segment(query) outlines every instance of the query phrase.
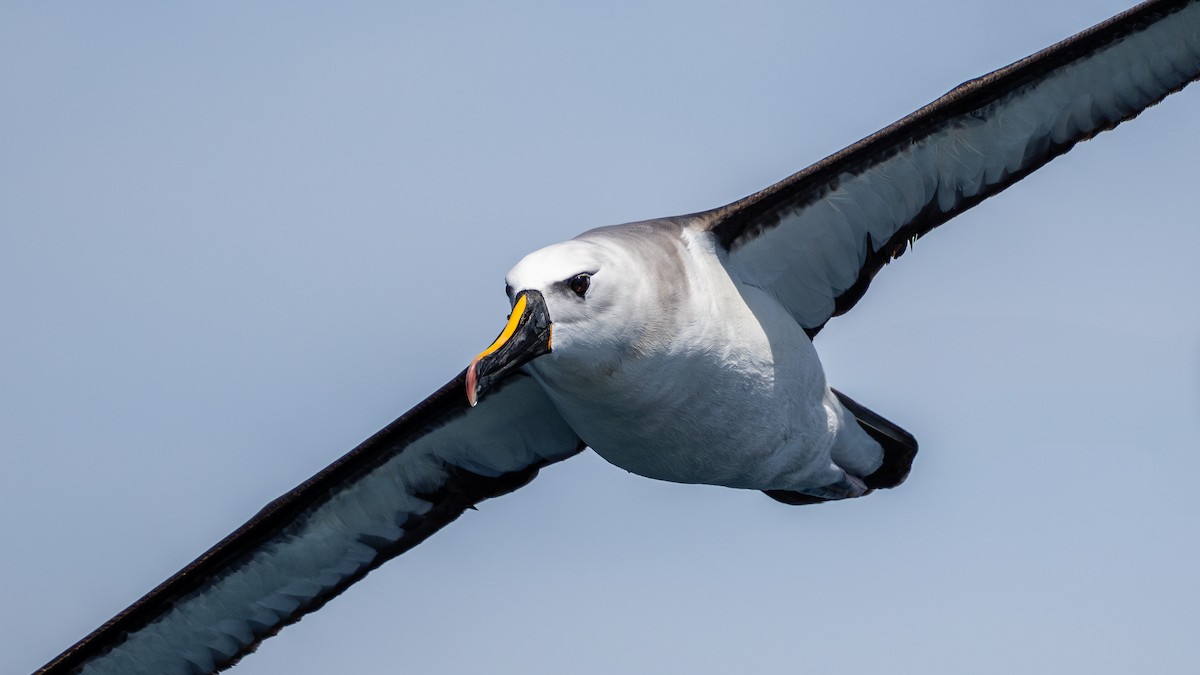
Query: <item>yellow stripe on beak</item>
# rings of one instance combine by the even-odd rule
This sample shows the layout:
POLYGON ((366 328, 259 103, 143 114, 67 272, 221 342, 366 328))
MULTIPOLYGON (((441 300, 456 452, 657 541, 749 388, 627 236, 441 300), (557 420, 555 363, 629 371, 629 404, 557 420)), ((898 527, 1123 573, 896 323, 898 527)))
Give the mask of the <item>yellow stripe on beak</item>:
POLYGON ((551 324, 543 296, 538 290, 525 290, 517 296, 506 326, 493 343, 472 360, 465 373, 468 403, 473 407, 484 393, 518 370, 531 360, 550 352, 551 324))
POLYGON ((501 333, 491 345, 473 359, 476 362, 499 349, 503 344, 509 340, 516 331, 517 327, 524 312, 527 300, 524 293, 518 297, 517 301, 512 310, 507 324, 501 333))

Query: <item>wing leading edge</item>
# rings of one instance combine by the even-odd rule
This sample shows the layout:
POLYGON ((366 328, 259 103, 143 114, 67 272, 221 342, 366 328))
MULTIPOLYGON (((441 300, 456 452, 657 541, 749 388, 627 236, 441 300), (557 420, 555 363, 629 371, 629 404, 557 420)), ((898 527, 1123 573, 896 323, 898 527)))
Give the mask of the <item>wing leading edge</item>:
POLYGON ((315 610, 387 560, 415 546, 479 501, 510 492, 528 483, 542 467, 578 453, 584 446, 531 378, 518 374, 473 409, 466 405, 464 376, 460 376, 309 480, 266 506, 255 517, 159 586, 42 668, 35 675, 75 673, 137 675, 199 674, 222 671, 286 625, 315 610))
POLYGON ((744 281, 774 294, 812 337, 833 317, 848 311, 862 297, 874 275, 918 237, 1014 183, 1078 143, 1133 117, 1200 76, 1200 0, 1147 2, 1027 58, 958 87, 904 119, 745 199, 702 215, 703 221, 729 251, 730 266, 744 281))

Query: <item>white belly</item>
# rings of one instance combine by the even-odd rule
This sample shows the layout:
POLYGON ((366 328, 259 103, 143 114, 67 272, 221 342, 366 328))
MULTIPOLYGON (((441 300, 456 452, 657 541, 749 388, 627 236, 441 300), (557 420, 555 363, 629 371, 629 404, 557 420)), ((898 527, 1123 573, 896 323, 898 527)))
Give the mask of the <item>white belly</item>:
POLYGON ((758 489, 792 489, 829 484, 838 477, 829 457, 841 417, 831 406, 822 368, 809 338, 777 302, 754 287, 737 287, 727 280, 734 295, 720 302, 720 320, 690 323, 681 329, 677 339, 657 349, 632 353, 612 369, 598 370, 555 361, 553 353, 532 363, 532 370, 568 422, 588 445, 609 462, 634 473, 662 480, 758 489))

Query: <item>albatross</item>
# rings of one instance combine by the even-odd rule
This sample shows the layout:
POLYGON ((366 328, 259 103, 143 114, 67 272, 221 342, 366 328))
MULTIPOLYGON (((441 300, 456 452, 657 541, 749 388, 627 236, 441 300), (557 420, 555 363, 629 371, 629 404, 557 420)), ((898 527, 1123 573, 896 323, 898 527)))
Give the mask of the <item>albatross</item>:
POLYGON ((505 279, 513 312, 499 337, 444 387, 311 479, 267 506, 242 527, 38 672, 57 673, 213 672, 228 667, 262 640, 317 608, 386 560, 416 545, 479 501, 518 489, 545 467, 590 447, 615 465, 652 478, 760 490, 779 501, 807 505, 857 498, 901 484, 915 456, 916 442, 902 428, 829 386, 810 340, 831 320, 855 306, 879 271, 920 236, 1021 179, 1073 145, 1126 120, 1200 76, 1200 2, 1149 2, 1026 59, 958 87, 928 107, 760 192, 712 211, 594 230, 531 254, 514 266, 505 279))

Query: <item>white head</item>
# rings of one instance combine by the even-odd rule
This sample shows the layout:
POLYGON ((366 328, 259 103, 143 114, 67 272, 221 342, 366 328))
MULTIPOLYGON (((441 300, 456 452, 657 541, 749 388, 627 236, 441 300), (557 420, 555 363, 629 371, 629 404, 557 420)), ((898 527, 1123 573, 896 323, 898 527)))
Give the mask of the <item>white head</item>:
POLYGON ((510 300, 524 290, 538 290, 543 295, 553 327, 553 352, 542 359, 577 366, 588 364, 598 366, 644 348, 647 338, 661 330, 663 309, 677 301, 680 283, 687 283, 677 237, 664 237, 661 229, 638 224, 592 230, 571 240, 552 245, 529 254, 508 272, 506 279, 510 300))
POLYGON ((473 402, 493 383, 527 362, 534 371, 547 377, 570 371, 578 375, 611 372, 618 362, 646 352, 654 345, 666 344, 660 335, 673 329, 664 318, 672 313, 662 310, 677 304, 682 284, 688 283, 679 238, 672 232, 649 222, 595 229, 571 240, 549 246, 525 256, 506 276, 507 292, 515 307, 508 326, 495 343, 477 357, 468 370, 468 398, 473 402))

